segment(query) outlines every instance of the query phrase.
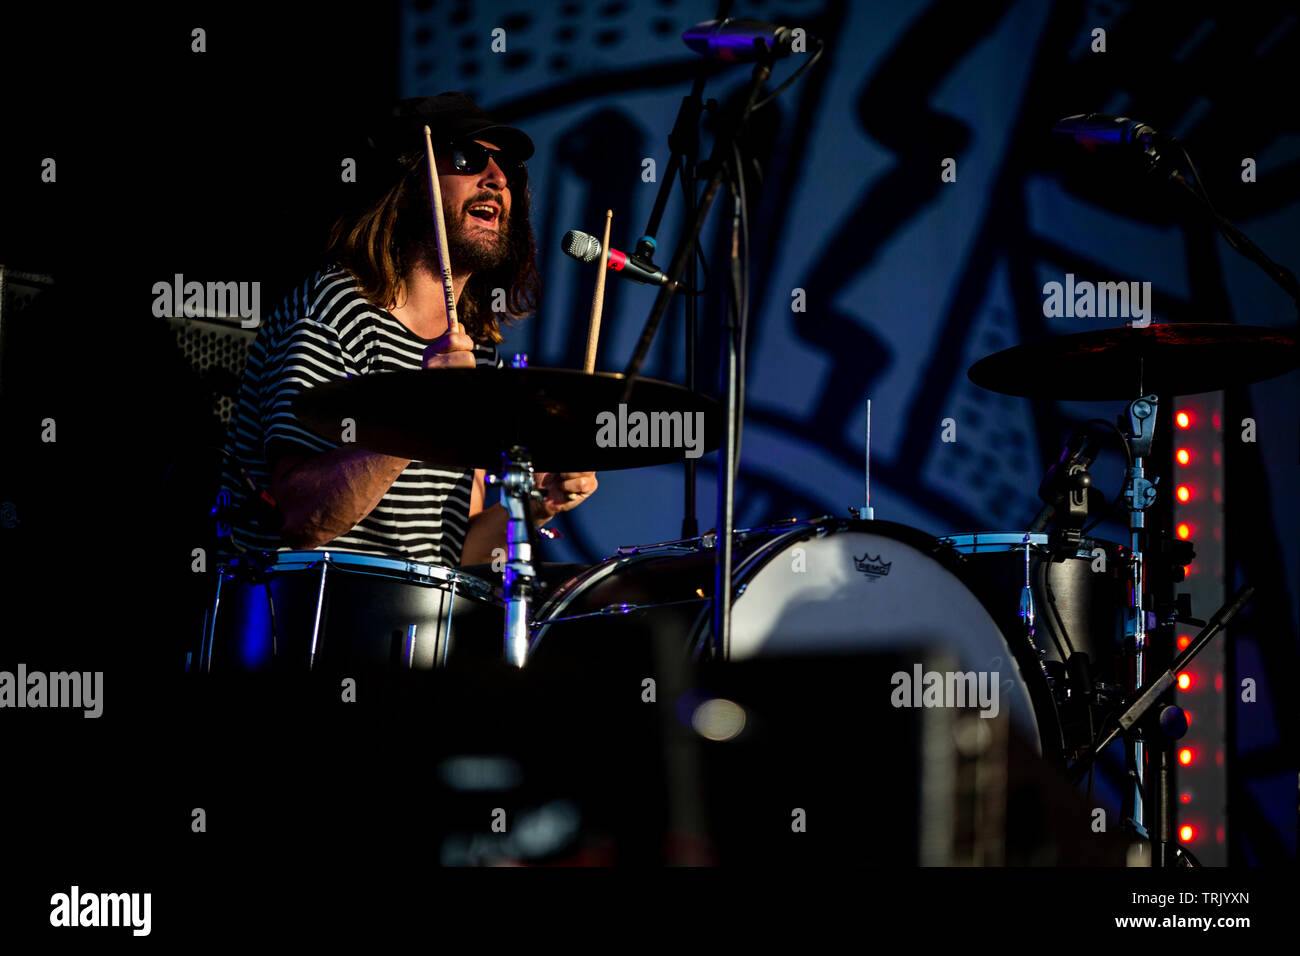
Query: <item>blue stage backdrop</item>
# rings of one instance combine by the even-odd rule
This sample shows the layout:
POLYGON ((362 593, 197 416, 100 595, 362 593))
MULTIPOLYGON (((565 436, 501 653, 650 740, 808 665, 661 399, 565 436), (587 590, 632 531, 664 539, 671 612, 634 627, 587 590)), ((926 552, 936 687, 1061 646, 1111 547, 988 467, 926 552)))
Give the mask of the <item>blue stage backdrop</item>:
MULTIPOLYGON (((1034 490, 1073 426, 1095 416, 1113 420, 1123 405, 1014 399, 974 387, 965 371, 979 357, 1024 341, 1123 324, 1123 318, 1045 318, 1043 285, 1067 279, 1151 282, 1154 322, 1209 321, 1285 327, 1297 318, 1284 293, 1153 181, 1112 176, 1083 162, 1069 170, 1045 133, 1059 116, 1090 111, 1134 116, 1185 141, 1221 211, 1276 258, 1292 267, 1300 218, 1300 139, 1294 110, 1272 110, 1300 51, 1296 17, 1250 12, 1228 22, 1124 3, 756 2, 737 4, 731 15, 801 26, 828 42, 823 61, 755 118, 747 143, 762 172, 751 178, 752 303, 737 526, 834 513, 862 504, 865 407, 872 399, 872 501, 876 515, 932 533, 1023 530, 1040 505, 1034 490), (1255 158, 1260 182, 1242 182, 1242 157, 1255 158)), ((714 15, 702 2, 535 3, 406 3, 401 7, 399 80, 402 97, 458 88, 529 132, 539 147, 530 167, 544 296, 539 314, 509 331, 505 351, 526 353, 532 366, 581 367, 595 272, 561 254, 560 237, 571 228, 600 235, 606 207, 614 210, 612 245, 630 251, 646 224, 669 156, 666 137, 700 62, 679 40, 683 28, 714 15)), ((1237 460, 1227 506, 1248 515, 1230 556, 1236 580, 1250 579, 1262 592, 1238 650, 1267 665, 1268 698, 1276 702, 1292 672, 1298 632, 1297 372, 1237 391, 1234 401, 1258 422, 1258 454, 1237 460)), ((622 546, 681 537, 683 468, 667 467, 602 474, 599 494, 557 524, 565 537, 549 547, 553 560, 595 561, 622 546)), ((1258 751, 1247 796, 1259 809, 1246 859, 1295 853, 1295 762, 1275 749, 1293 729, 1278 709, 1242 751, 1258 751)), ((609 279, 597 370, 622 371, 654 300, 654 289, 609 279)), ((717 391, 724 197, 703 235, 715 292, 701 299, 702 384, 717 391)), ((679 302, 663 326, 645 370, 651 377, 683 382, 684 326, 679 302)), ((702 530, 715 525, 716 454, 701 459, 698 516, 702 530)), ((712 75, 705 94, 724 104, 743 88, 750 70, 732 65, 712 75)), ((684 223, 676 194, 659 234, 660 262, 666 264, 684 223)), ((1108 449, 1093 472, 1108 496, 1120 486, 1123 459, 1108 449)), ((1127 542, 1125 528, 1108 522, 1096 534, 1127 542)), ((777 80, 790 73, 799 55, 777 68, 777 80)))

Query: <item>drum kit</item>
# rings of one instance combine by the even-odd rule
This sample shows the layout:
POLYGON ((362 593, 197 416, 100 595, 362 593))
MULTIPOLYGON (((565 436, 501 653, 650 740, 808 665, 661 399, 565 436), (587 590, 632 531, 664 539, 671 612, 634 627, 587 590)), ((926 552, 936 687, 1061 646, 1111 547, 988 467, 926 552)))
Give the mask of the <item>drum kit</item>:
MULTIPOLYGON (((1003 698, 1018 728, 1060 767, 1083 756, 1108 720, 1146 690, 1145 515, 1156 495, 1146 472, 1159 398, 1255 382, 1300 365, 1294 338, 1271 329, 1198 323, 1082 333, 1011 348, 978 361, 969 372, 973 382, 1001 393, 1041 398, 1108 399, 1135 394, 1120 422, 1129 462, 1125 491, 1132 539, 1125 545, 1085 536, 1087 469, 1097 451, 1088 442, 1074 441, 1043 483, 1044 509, 1026 531, 958 533, 937 537, 851 509, 852 518, 820 517, 733 532, 732 615, 728 660, 774 655, 859 653, 910 646, 938 646, 954 653, 964 668, 1001 674, 1003 698)), ((723 657, 713 628, 717 533, 625 548, 564 580, 541 587, 529 511, 535 470, 613 470, 681 460, 680 447, 602 447, 594 422, 622 399, 624 376, 538 368, 399 372, 332 383, 299 396, 298 413, 311 428, 328 434, 344 415, 356 421, 357 443, 367 450, 445 465, 490 470, 512 517, 500 588, 466 570, 325 549, 235 556, 223 562, 200 658, 204 671, 279 665, 305 669, 366 665, 431 668, 454 662, 458 635, 498 632, 504 660, 517 667, 542 666, 554 656, 597 662, 638 640, 667 635, 687 659, 723 657), (414 411, 455 403, 478 409, 476 428, 449 433, 414 411)), ((715 401, 672 384, 641 378, 632 392, 630 411, 705 416, 705 450, 718 448, 722 417, 715 401)))
MULTIPOLYGON (((731 285, 723 331, 726 391, 722 401, 638 374, 655 331, 684 275, 689 288, 703 221, 728 172, 744 126, 777 54, 757 43, 751 86, 706 164, 696 156, 682 168, 713 170, 702 193, 683 179, 694 220, 683 234, 631 361, 623 374, 594 373, 590 339, 586 371, 534 368, 410 371, 364 376, 311 388, 294 402, 297 418, 322 435, 335 435, 343 418, 354 421, 357 447, 445 467, 485 469, 509 515, 500 588, 468 570, 322 550, 241 556, 222 564, 200 656, 203 671, 274 664, 295 669, 344 669, 363 664, 417 668, 453 666, 466 634, 500 633, 498 658, 515 668, 542 668, 558 658, 598 666, 636 646, 676 647, 684 662, 941 649, 969 671, 995 675, 1011 721, 1047 760, 1079 780, 1105 746, 1123 731, 1134 789, 1127 818, 1164 856, 1168 829, 1148 833, 1143 813, 1146 716, 1172 681, 1172 668, 1148 675, 1147 514, 1156 498, 1156 480, 1147 474, 1160 400, 1264 380, 1300 366, 1295 337, 1268 328, 1220 324, 1146 325, 1056 337, 990 354, 968 370, 976 386, 1038 400, 1126 401, 1114 430, 1125 448, 1129 541, 1123 544, 1086 537, 1089 472, 1098 450, 1089 435, 1074 439, 1038 489, 1045 507, 1025 529, 935 536, 875 517, 869 501, 870 407, 868 402, 868 501, 847 518, 826 516, 743 530, 732 527, 738 427, 743 417, 744 332, 748 309, 741 254, 749 239, 743 177, 731 176, 731 285), (560 581, 546 581, 531 520, 535 471, 603 471, 684 462, 691 502, 694 460, 675 442, 602 441, 597 422, 624 411, 665 422, 703 419, 702 452, 718 451, 719 525, 713 532, 627 548, 560 581), (473 425, 451 433, 429 409, 474 408, 473 425)), ((1249 588, 1215 616, 1174 663, 1184 664, 1250 599, 1249 588)), ((703 72, 677 121, 685 129, 702 111, 703 72)), ((672 179, 666 179, 640 251, 649 249, 672 179)), ((444 256, 448 316, 454 318, 455 298, 444 256)), ((675 170, 688 145, 679 139, 667 168, 675 170)), ((695 302, 687 297, 688 340, 693 342, 695 302)), ((599 279, 591 329, 594 341, 603 286, 599 279)))
MULTIPOLYGON (((681 447, 602 447, 594 422, 624 397, 624 376, 538 368, 414 371, 361 377, 317 387, 298 397, 297 413, 309 427, 328 435, 345 415, 355 420, 357 443, 367 450, 443 465, 489 470, 511 517, 500 587, 476 571, 331 550, 242 554, 222 560, 199 659, 204 672, 274 668, 337 672, 365 666, 406 669, 454 668, 495 632, 498 659, 522 669, 577 662, 598 674, 606 662, 654 643, 679 650, 682 662, 940 649, 966 671, 998 675, 1000 703, 1024 741, 1078 784, 1104 748, 1123 732, 1131 787, 1125 816, 1164 866, 1189 855, 1168 837, 1167 795, 1148 788, 1146 746, 1169 747, 1178 734, 1156 741, 1151 717, 1177 673, 1250 598, 1245 588, 1174 661, 1147 666, 1147 631, 1156 624, 1146 605, 1146 512, 1156 498, 1146 467, 1160 398, 1256 382, 1300 365, 1295 338, 1267 328, 1197 324, 1080 333, 1007 349, 975 363, 968 375, 983 388, 1028 397, 1106 400, 1133 395, 1118 423, 1128 462, 1124 493, 1132 538, 1125 545, 1084 535, 1094 444, 1076 436, 1038 489, 1045 506, 1025 530, 930 535, 852 507, 849 516, 795 520, 732 532, 731 637, 725 649, 715 633, 718 533, 622 548, 604 561, 547 580, 530 515, 534 470, 619 470, 682 460, 681 447), (414 411, 456 404, 477 409, 476 428, 450 433, 414 411)), ((642 378, 631 392, 629 410, 705 417, 704 449, 718 449, 722 416, 715 401, 675 385, 642 378)))

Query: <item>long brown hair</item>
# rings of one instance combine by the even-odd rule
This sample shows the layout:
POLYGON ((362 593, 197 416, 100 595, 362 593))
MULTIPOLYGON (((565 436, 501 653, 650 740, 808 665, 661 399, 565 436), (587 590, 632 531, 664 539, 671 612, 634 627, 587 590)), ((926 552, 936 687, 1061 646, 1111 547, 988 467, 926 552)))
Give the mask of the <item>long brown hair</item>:
MULTIPOLYGON (((427 169, 423 152, 402 156, 400 178, 386 192, 364 204, 359 210, 341 215, 332 227, 326 252, 330 259, 346 268, 357 278, 359 292, 373 304, 386 309, 405 297, 405 279, 413 265, 412 252, 421 237, 432 229, 427 169)), ((499 322, 511 323, 535 312, 540 294, 540 277, 535 264, 536 248, 530 221, 531 192, 526 179, 520 186, 513 184, 507 256, 499 267, 473 274, 465 285, 457 304, 458 316, 467 333, 475 340, 498 343, 503 340, 499 322), (505 313, 494 312, 490 307, 493 289, 505 289, 505 313)))

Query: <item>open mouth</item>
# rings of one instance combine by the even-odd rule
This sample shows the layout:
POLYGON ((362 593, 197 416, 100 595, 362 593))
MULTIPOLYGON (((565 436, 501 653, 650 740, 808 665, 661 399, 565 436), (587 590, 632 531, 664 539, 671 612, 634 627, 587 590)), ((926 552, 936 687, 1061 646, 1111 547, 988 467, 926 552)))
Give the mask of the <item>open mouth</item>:
POLYGON ((490 225, 496 223, 500 215, 500 211, 499 207, 491 203, 477 203, 468 207, 467 211, 468 215, 480 221, 490 225))

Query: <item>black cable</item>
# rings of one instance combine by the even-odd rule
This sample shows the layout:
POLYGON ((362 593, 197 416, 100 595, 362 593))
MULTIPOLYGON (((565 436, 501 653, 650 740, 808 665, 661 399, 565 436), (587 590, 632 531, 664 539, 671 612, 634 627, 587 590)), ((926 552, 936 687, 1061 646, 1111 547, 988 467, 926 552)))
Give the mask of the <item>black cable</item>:
POLYGON ((1122 430, 1114 423, 1104 419, 1094 418, 1089 420, 1084 424, 1088 425, 1099 424, 1113 431, 1118 437, 1125 452, 1127 464, 1132 467, 1133 459, 1131 448, 1128 438, 1122 430))
POLYGON ((1219 213, 1212 202, 1195 164, 1183 143, 1175 138, 1169 137, 1181 152, 1192 174, 1196 189, 1192 188, 1183 180, 1189 191, 1204 203, 1224 239, 1234 251, 1265 269, 1280 286, 1291 295, 1296 306, 1300 309, 1300 283, 1290 271, 1276 262, 1254 243, 1232 223, 1219 213))
MULTIPOLYGON (((1093 702, 1090 700, 1085 703, 1086 711, 1088 715, 1089 737, 1092 740, 1100 739, 1096 735, 1093 711, 1093 702)), ((1089 769, 1088 799, 1091 800, 1093 792, 1093 785, 1096 768, 1096 762, 1095 760, 1089 769)))
POLYGON ((738 315, 739 329, 733 332, 738 338, 737 375, 737 402, 735 419, 732 423, 735 433, 735 472, 739 473, 740 465, 743 412, 745 398, 749 276, 749 242, 747 196, 744 180, 743 165, 738 145, 733 140, 732 147, 734 164, 732 168, 738 195, 741 231, 741 287, 738 291, 738 315))
MULTIPOLYGON (((737 399, 736 418, 732 425, 735 430, 735 466, 738 473, 741 453, 742 426, 745 397, 747 333, 749 308, 750 268, 750 249, 748 221, 748 202, 744 179, 744 166, 738 144, 733 139, 732 146, 733 161, 732 170, 739 196, 742 243, 741 259, 742 287, 739 291, 738 313, 739 317, 737 373, 737 399)), ((772 102, 779 94, 789 87, 816 64, 825 51, 825 42, 818 38, 813 38, 817 46, 815 53, 789 77, 766 96, 755 103, 749 111, 750 115, 772 102)))
MULTIPOLYGON (((710 278, 707 260, 701 245, 697 240, 696 245, 696 258, 703 275, 703 282, 700 287, 692 292, 682 287, 681 291, 685 294, 700 297, 710 290, 710 278)), ((679 180, 683 188, 682 194, 685 205, 686 216, 689 220, 692 207, 692 198, 687 191, 687 181, 686 158, 684 154, 679 159, 679 180)))
POLYGON ((1127 485, 1127 476, 1133 466, 1133 458, 1131 446, 1127 435, 1115 424, 1106 420, 1094 418, 1087 421, 1084 427, 1096 424, 1102 425, 1112 430, 1119 438, 1126 457, 1126 477, 1115 497, 1109 501, 1101 513, 1088 525, 1081 530, 1081 536, 1085 536, 1094 528, 1113 514, 1123 499, 1125 489, 1127 485))
POLYGON ((1073 656, 1075 651, 1056 604, 1056 600, 1050 581, 1050 566, 1055 563, 1049 553, 1040 563, 1039 572, 1048 605, 1051 610, 1056 627, 1060 630, 1060 641, 1054 632, 1052 638, 1063 664, 1073 656), (1065 646, 1068 651, 1068 656, 1061 646, 1061 640, 1064 640, 1065 646))
POLYGON ((788 78, 768 95, 756 103, 751 111, 755 111, 769 104, 773 99, 797 80, 801 75, 812 67, 820 58, 823 54, 825 49, 825 42, 818 38, 813 38, 817 45, 817 50, 807 62, 800 67, 788 78))
POLYGON ((1193 175, 1196 185, 1201 197, 1217 220, 1221 218, 1214 207, 1209 197, 1208 191, 1205 187, 1195 164, 1190 155, 1181 141, 1175 140, 1176 144, 1181 152, 1189 167, 1193 175))

